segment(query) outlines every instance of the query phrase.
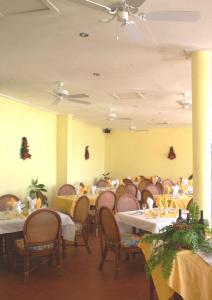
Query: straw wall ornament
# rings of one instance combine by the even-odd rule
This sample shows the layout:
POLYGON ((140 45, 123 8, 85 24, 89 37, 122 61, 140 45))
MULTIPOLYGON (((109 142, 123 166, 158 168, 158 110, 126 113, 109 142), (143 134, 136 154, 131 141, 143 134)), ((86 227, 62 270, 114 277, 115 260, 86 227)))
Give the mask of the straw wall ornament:
POLYGON ((174 148, 171 146, 169 152, 168 157, 171 161, 172 160, 176 158, 176 155, 174 151, 174 148))
POLYGON ((90 158, 89 149, 88 151, 89 146, 86 146, 85 149, 85 155, 84 153, 85 160, 88 160, 90 158))
POLYGON ((20 158, 24 160, 27 159, 31 159, 31 154, 29 153, 29 149, 28 149, 29 147, 28 142, 26 137, 22 137, 22 140, 20 152, 20 158))

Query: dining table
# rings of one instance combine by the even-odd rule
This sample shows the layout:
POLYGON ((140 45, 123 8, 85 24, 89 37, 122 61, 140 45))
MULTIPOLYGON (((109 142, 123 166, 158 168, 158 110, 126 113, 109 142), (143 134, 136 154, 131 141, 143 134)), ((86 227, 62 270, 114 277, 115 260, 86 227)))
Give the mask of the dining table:
POLYGON ((178 216, 178 210, 176 209, 168 208, 165 212, 165 210, 160 212, 159 209, 155 209, 151 210, 147 209, 145 211, 141 210, 132 211, 120 212, 116 213, 115 217, 121 232, 130 232, 131 228, 133 227, 149 232, 153 233, 157 233, 163 228, 166 226, 170 225, 175 222, 178 216))
MULTIPOLYGON (((24 224, 27 217, 28 216, 22 213, 20 215, 13 211, 0 211, 0 235, 1 235, 18 232, 23 231, 24 224)), ((60 215, 62 226, 62 235, 64 239, 70 241, 74 241, 75 237, 75 224, 69 215, 60 212, 56 212, 60 215)))
POLYGON ((54 209, 58 209, 58 210, 68 214, 71 216, 73 216, 74 210, 74 208, 78 199, 82 196, 84 195, 88 197, 90 207, 94 207, 96 205, 96 201, 100 193, 106 191, 110 191, 115 192, 116 189, 111 187, 98 187, 95 193, 78 194, 70 195, 65 195, 59 196, 59 195, 54 198, 51 204, 51 207, 54 209))
MULTIPOLYGON (((151 279, 152 278, 148 277, 150 291, 149 292, 149 300, 155 299, 153 296, 153 288, 157 289, 156 290, 157 294, 159 300, 168 300, 172 299, 173 295, 176 294, 181 296, 183 300, 212 300, 212 287, 211 283, 212 273, 212 255, 210 254, 202 256, 202 254, 194 253, 190 250, 182 250, 177 253, 176 259, 174 261, 170 277, 168 279, 164 279, 162 275, 161 267, 157 266, 152 272, 152 276, 153 286, 151 283, 151 279)), ((141 242, 139 246, 144 254, 146 260, 150 257, 152 245, 141 242)), ((177 296, 176 299, 180 299, 177 296)))
POLYGON ((186 209, 187 206, 189 202, 193 197, 193 195, 189 194, 182 194, 174 196, 171 194, 163 194, 159 195, 154 195, 154 199, 157 206, 160 207, 167 207, 181 209, 186 209))

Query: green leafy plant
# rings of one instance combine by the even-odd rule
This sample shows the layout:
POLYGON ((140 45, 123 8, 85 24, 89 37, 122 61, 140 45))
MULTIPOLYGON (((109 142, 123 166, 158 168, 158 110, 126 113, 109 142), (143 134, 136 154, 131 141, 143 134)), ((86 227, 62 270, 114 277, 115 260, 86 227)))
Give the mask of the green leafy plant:
POLYGON ((47 191, 44 184, 42 184, 38 183, 38 177, 37 179, 33 180, 35 179, 32 179, 31 184, 28 188, 29 190, 29 197, 33 199, 37 197, 37 193, 40 192, 47 192, 47 191))
POLYGON ((165 227, 157 234, 152 234, 148 235, 143 238, 143 242, 147 243, 151 243, 153 247, 150 258, 146 261, 146 271, 150 275, 157 265, 161 265, 162 273, 163 277, 166 279, 170 276, 174 260, 175 260, 178 251, 185 249, 189 249, 194 252, 201 251, 209 253, 212 253, 212 239, 205 240, 204 232, 209 230, 207 221, 204 225, 198 223, 200 212, 198 205, 195 203, 193 203, 190 208, 190 213, 192 217, 192 224, 187 224, 186 221, 179 223, 175 223, 171 225, 165 227))
POLYGON ((103 173, 102 175, 106 181, 107 180, 110 179, 109 174, 110 176, 110 172, 106 173, 103 173))

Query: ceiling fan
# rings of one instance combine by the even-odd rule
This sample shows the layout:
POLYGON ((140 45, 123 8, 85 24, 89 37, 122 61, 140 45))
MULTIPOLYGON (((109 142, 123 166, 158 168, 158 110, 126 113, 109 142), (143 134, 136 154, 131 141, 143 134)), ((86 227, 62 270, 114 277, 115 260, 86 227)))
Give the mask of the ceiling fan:
POLYGON ((132 118, 126 117, 119 117, 118 118, 117 113, 114 112, 113 108, 110 108, 109 113, 105 116, 106 120, 111 121, 117 120, 126 121, 130 121, 131 119, 132 118))
POLYGON ((64 86, 64 82, 60 81, 59 80, 58 85, 53 91, 49 91, 51 95, 52 95, 57 98, 53 101, 52 105, 56 105, 60 103, 61 101, 65 100, 70 102, 74 102, 80 104, 86 105, 90 105, 91 103, 91 102, 84 100, 80 100, 75 98, 88 98, 89 96, 85 94, 70 94, 69 90, 64 86))
POLYGON ((140 8, 146 0, 122 0, 114 1, 109 7, 96 1, 90 0, 83 0, 87 3, 91 4, 92 7, 98 8, 104 11, 110 16, 112 16, 101 20, 104 22, 112 22, 115 18, 119 22, 121 26, 127 26, 125 25, 135 24, 133 18, 137 18, 141 21, 163 21, 186 22, 194 22, 200 20, 200 12, 198 11, 151 11, 147 13, 142 12, 139 10, 140 8))
POLYGON ((180 96, 181 94, 181 99, 180 99, 176 101, 182 108, 187 109, 191 108, 192 106, 192 101, 189 95, 187 94, 189 93, 181 93, 180 96))

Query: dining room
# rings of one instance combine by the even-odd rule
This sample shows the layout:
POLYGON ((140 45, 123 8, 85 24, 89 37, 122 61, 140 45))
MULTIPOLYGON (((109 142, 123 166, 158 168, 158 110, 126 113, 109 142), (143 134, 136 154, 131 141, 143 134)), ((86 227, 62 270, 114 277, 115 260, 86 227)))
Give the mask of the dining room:
POLYGON ((0 279, 1 300, 37 298, 46 299, 113 299, 184 300, 210 300, 212 296, 209 278, 212 273, 212 241, 210 228, 212 220, 211 187, 211 138, 212 75, 211 52, 212 40, 210 34, 212 5, 209 0, 199 3, 195 1, 141 0, 28 0, 1 0, 0 5, 1 40, 0 97, 0 279))

